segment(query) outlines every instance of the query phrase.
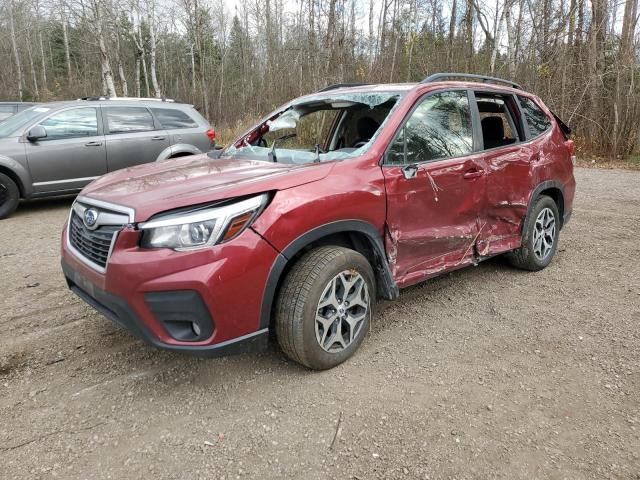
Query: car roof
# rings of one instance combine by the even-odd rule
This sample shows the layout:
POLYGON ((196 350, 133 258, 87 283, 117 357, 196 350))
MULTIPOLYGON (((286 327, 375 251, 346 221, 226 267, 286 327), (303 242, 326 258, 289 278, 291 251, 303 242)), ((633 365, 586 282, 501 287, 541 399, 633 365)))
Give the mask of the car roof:
POLYGON ((193 107, 193 105, 186 103, 182 103, 171 101, 167 101, 147 99, 115 99, 87 100, 81 99, 73 100, 48 102, 40 104, 40 106, 53 109, 71 106, 81 106, 85 105, 90 106, 102 105, 119 106, 140 106, 162 108, 168 108, 181 109, 193 107))
POLYGON ((443 80, 426 83, 419 82, 409 83, 371 84, 357 84, 350 86, 347 84, 333 88, 328 87, 325 89, 312 93, 311 95, 322 93, 332 94, 337 93, 341 94, 346 93, 385 92, 406 92, 421 86, 438 88, 445 87, 454 87, 468 89, 485 89, 507 91, 514 93, 522 93, 529 96, 529 93, 524 90, 504 85, 474 81, 443 80))

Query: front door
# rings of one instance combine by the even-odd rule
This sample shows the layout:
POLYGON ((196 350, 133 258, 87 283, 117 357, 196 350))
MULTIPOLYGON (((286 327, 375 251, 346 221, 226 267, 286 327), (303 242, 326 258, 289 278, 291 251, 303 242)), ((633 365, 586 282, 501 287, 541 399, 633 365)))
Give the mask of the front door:
POLYGON ((26 142, 26 150, 27 160, 33 183, 35 192, 61 192, 79 190, 94 179, 106 173, 106 154, 104 138, 99 127, 98 111, 96 107, 74 107, 54 113, 38 124, 45 129, 47 136, 35 142, 26 142))
POLYGON ((474 152, 473 131, 467 91, 447 91, 428 94, 419 100, 387 151, 383 167, 387 196, 387 222, 386 247, 397 283, 403 287, 450 269, 456 268, 473 262, 475 244, 481 226, 480 219, 483 212, 486 183, 482 155, 474 152))
POLYGON ((107 106, 102 108, 106 127, 107 162, 109 171, 116 170, 145 163, 154 162, 163 151, 171 145, 168 133, 158 125, 156 125, 150 111, 144 106, 107 106))

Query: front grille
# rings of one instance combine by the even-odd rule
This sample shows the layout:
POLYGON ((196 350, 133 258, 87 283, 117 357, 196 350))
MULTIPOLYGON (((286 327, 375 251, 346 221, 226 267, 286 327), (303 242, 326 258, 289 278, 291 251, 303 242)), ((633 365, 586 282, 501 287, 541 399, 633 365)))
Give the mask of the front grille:
POLYGON ((80 254, 93 263, 105 269, 114 236, 123 226, 109 225, 101 226, 94 230, 91 230, 86 227, 81 217, 74 211, 71 214, 69 230, 69 240, 71 244, 80 254))

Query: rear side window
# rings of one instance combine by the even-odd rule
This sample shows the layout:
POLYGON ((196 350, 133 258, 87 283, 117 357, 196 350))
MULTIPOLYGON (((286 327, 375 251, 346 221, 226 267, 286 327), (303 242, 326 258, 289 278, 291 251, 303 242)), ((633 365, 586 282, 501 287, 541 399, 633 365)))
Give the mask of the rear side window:
POLYGON ((518 99, 522 108, 528 127, 531 138, 534 138, 540 135, 546 131, 551 127, 551 121, 541 109, 531 100, 526 97, 518 96, 518 99))
POLYGON ((85 107, 68 110, 65 110, 54 114, 40 123, 41 126, 45 128, 47 135, 46 140, 51 140, 93 136, 97 136, 97 118, 96 109, 92 107, 85 107))
POLYGON ((452 91, 432 94, 426 97, 415 109, 391 145, 387 155, 387 164, 411 164, 434 160, 463 156, 472 152, 473 148, 471 119, 468 99, 466 91, 452 91))
POLYGON ((108 129, 108 133, 128 133, 150 131, 155 129, 153 118, 150 112, 145 107, 105 107, 108 129))
POLYGON ((151 108, 152 111, 161 124, 164 129, 169 129, 193 128, 198 126, 197 122, 191 118, 188 114, 180 110, 163 108, 151 108))

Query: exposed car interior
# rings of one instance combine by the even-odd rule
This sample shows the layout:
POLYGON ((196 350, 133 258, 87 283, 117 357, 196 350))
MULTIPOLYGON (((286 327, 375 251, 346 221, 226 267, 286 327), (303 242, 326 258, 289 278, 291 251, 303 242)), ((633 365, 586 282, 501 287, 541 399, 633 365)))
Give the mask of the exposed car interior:
POLYGON ((511 97, 481 92, 476 92, 477 103, 480 115, 483 140, 485 149, 492 149, 516 143, 523 139, 520 123, 514 120, 516 110, 511 97))
POLYGON ((233 146, 223 153, 222 157, 232 157, 241 151, 243 155, 285 163, 307 163, 342 159, 361 154, 360 149, 365 148, 377 133, 398 100, 398 95, 392 93, 381 95, 370 95, 366 98, 341 96, 316 99, 290 106, 260 125, 233 146))

